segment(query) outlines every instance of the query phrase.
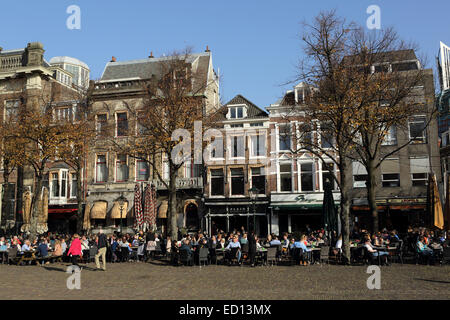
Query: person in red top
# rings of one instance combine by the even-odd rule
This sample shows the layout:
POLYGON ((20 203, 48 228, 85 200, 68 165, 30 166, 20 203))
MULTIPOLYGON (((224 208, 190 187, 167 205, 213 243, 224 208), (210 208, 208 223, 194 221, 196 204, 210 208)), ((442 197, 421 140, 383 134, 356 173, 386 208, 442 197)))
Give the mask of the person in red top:
POLYGON ((73 238, 74 238, 71 243, 70 247, 68 251, 67 256, 72 256, 72 264, 78 266, 79 268, 78 261, 79 259, 82 254, 81 241, 80 243, 79 235, 78 234, 74 234, 73 238))

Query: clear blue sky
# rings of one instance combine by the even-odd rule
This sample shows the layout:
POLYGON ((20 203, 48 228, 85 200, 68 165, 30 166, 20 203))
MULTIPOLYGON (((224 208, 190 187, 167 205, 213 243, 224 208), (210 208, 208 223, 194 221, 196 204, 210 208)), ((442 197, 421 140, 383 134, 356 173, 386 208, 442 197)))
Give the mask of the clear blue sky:
POLYGON ((282 0, 278 1, 254 0, 229 1, 201 0, 187 1, 175 0, 169 1, 137 0, 120 1, 110 0, 47 0, 41 1, 29 0, 25 1, 2 1, 0 9, 0 46, 6 50, 25 47, 28 42, 39 41, 43 43, 46 51, 45 56, 47 60, 54 56, 65 55, 75 57, 87 63, 91 69, 91 78, 98 79, 103 71, 105 65, 113 55, 120 61, 146 58, 152 50, 155 57, 191 45, 197 52, 205 50, 207 44, 211 50, 215 69, 219 68, 222 76, 221 91, 224 103, 239 93, 263 108, 277 100, 289 86, 279 86, 295 75, 295 65, 301 55, 301 20, 311 21, 321 10, 336 8, 340 16, 364 25, 368 17, 366 10, 370 4, 380 5, 382 27, 393 26, 405 40, 415 41, 422 48, 421 53, 428 57, 428 67, 434 68, 440 40, 450 45, 450 1, 446 0, 312 0, 282 0), (67 7, 74 4, 81 8, 81 30, 70 30, 66 28, 67 7))

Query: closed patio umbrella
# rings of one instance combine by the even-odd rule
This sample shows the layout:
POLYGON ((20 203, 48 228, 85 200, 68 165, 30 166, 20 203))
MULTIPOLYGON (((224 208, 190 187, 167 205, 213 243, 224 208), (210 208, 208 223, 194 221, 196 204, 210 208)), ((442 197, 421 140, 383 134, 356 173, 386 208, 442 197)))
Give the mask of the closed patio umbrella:
POLYGON ((432 190, 431 192, 432 208, 434 215, 434 226, 442 230, 444 227, 444 219, 441 201, 440 202, 440 197, 435 177, 434 173, 432 176, 431 174, 431 186, 432 190))
POLYGON ((83 225, 83 229, 85 230, 89 230, 91 225, 90 224, 90 215, 91 205, 89 204, 88 203, 85 207, 84 214, 83 225))
POLYGON ((134 200, 135 220, 135 229, 141 230, 144 221, 143 220, 142 200, 141 192, 139 184, 136 184, 134 192, 134 200))
POLYGON ((327 179, 324 185, 324 195, 322 209, 322 213, 324 228, 327 233, 334 231, 338 232, 337 223, 338 223, 336 209, 333 197, 332 191, 332 187, 331 182, 327 179))

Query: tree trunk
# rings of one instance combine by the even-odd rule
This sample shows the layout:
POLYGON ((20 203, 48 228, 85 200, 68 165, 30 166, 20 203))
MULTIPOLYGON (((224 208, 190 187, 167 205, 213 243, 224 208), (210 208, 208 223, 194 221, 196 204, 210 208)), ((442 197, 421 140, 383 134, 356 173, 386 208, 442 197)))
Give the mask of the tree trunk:
POLYGON ((24 170, 23 166, 19 166, 17 169, 17 182, 16 199, 15 218, 15 222, 16 234, 18 234, 20 226, 23 221, 22 216, 22 215, 18 212, 22 210, 22 207, 23 203, 22 198, 24 190, 23 188, 24 170))
POLYGON ((169 186, 169 200, 168 227, 168 233, 171 237, 172 241, 177 241, 178 237, 177 216, 177 201, 176 184, 177 172, 171 168, 169 186))
POLYGON ((341 199, 340 203, 341 213, 341 228, 343 244, 343 262, 346 264, 350 264, 351 257, 350 244, 350 206, 349 187, 347 181, 347 176, 346 172, 349 168, 344 158, 340 158, 344 160, 341 160, 340 173, 341 199))
POLYGON ((367 170, 368 179, 367 182, 367 188, 368 200, 369 208, 372 219, 372 233, 378 232, 379 228, 379 218, 376 201, 376 176, 374 160, 369 160, 366 170, 367 170))
POLYGON ((35 189, 32 197, 31 208, 30 230, 30 240, 33 241, 37 236, 37 228, 38 220, 39 208, 37 204, 41 204, 42 202, 37 200, 40 196, 42 187, 42 182, 43 174, 40 172, 36 177, 35 189))
POLYGON ((4 163, 4 171, 3 175, 4 181, 2 191, 1 220, 1 225, 2 229, 4 228, 6 232, 6 221, 8 217, 7 206, 7 202, 9 201, 8 196, 9 198, 9 187, 8 189, 9 181, 9 170, 8 166, 4 163))
POLYGON ((79 234, 82 232, 83 228, 84 216, 87 212, 83 212, 83 201, 84 203, 83 195, 81 173, 81 168, 77 168, 76 174, 77 178, 77 195, 76 193, 77 199, 77 233, 79 234))

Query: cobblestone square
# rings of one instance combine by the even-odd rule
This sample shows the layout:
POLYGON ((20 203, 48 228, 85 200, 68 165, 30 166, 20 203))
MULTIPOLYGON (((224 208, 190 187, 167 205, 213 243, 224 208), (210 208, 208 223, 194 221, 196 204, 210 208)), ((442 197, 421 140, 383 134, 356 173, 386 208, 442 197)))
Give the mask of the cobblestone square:
POLYGON ((172 300, 247 299, 264 300, 277 299, 286 300, 309 299, 368 299, 372 300, 421 299, 450 299, 450 266, 394 265, 381 267, 381 290, 368 290, 366 283, 369 275, 365 266, 313 265, 308 267, 298 266, 248 267, 212 265, 204 267, 174 267, 155 262, 139 263, 119 263, 107 265, 107 271, 96 271, 93 263, 85 265, 81 273, 81 289, 69 290, 66 285, 69 275, 66 271, 69 263, 59 263, 42 266, 18 266, 0 265, 0 277, 1 281, 0 300, 19 299, 58 299, 107 300, 111 299, 128 300, 143 300, 154 299, 172 300))

